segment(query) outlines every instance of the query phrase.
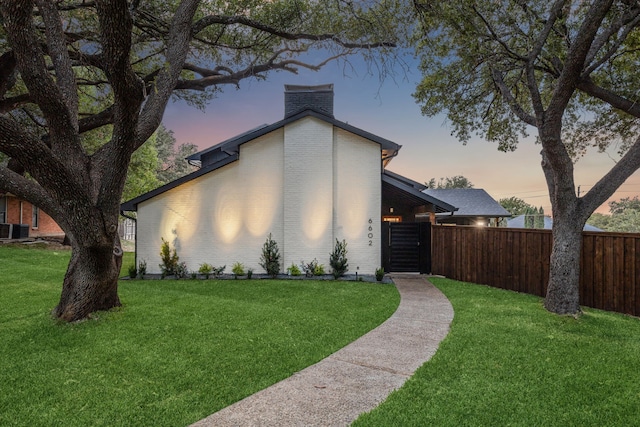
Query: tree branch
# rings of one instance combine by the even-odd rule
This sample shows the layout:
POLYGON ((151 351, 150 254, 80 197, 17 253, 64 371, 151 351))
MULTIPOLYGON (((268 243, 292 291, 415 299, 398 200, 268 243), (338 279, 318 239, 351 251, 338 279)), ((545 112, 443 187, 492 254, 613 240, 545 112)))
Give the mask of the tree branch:
POLYGON ((635 2, 629 13, 625 13, 621 16, 610 26, 596 37, 585 60, 585 64, 591 64, 581 75, 587 76, 611 58, 617 51, 627 38, 632 31, 637 29, 638 24, 640 21, 640 8, 635 2), (611 42, 612 36, 620 31, 620 29, 623 29, 622 33, 614 39, 614 43, 610 46, 606 54, 598 61, 592 64, 591 63, 594 59, 599 51, 607 44, 611 42))
POLYGON ((61 18, 58 13, 56 6, 53 2, 46 0, 36 0, 37 5, 45 24, 45 31, 47 40, 48 52, 53 64, 56 74, 56 83, 62 95, 62 100, 66 105, 66 110, 69 122, 74 130, 77 131, 78 123, 77 119, 78 103, 78 96, 74 73, 71 65, 71 61, 66 44, 66 38, 63 31, 61 18))
POLYGON ((617 189, 635 172, 639 169, 640 161, 640 136, 636 141, 622 158, 581 198, 582 210, 587 217, 608 199, 612 196, 617 189))
POLYGON ((14 97, 2 99, 0 101, 0 114, 5 114, 19 107, 28 103, 32 102, 32 97, 28 94, 21 94, 23 95, 18 95, 14 97))
POLYGON ((536 127, 537 123, 536 118, 527 113, 517 101, 513 96, 511 92, 504 82, 502 74, 498 71, 494 69, 491 69, 492 75, 493 80, 496 85, 500 91, 503 98, 507 103, 510 107, 514 114, 526 123, 532 126, 536 127))
POLYGON ((136 148, 143 144, 153 133, 160 123, 167 103, 177 83, 185 62, 192 33, 192 21, 199 4, 199 0, 184 0, 177 9, 171 24, 167 47, 166 62, 167 66, 159 72, 155 80, 155 85, 143 107, 137 129, 136 148))
MULTIPOLYGON (((573 42, 567 54, 562 71, 557 81, 549 106, 548 110, 554 114, 559 114, 563 112, 572 96, 577 82, 584 67, 586 58, 589 53, 595 37, 605 17, 611 6, 612 0, 596 0, 592 4, 588 11, 578 32, 576 38, 573 42)), ((560 120, 560 118, 554 118, 554 120, 560 120)))
POLYGON ((27 200, 42 209, 55 219, 58 224, 64 229, 68 229, 63 212, 59 209, 59 205, 55 202, 43 188, 35 182, 11 170, 7 167, 0 166, 0 190, 6 191, 22 199, 27 200))
POLYGON ((615 108, 623 111, 635 117, 640 118, 640 104, 622 97, 606 89, 595 84, 589 77, 578 80, 577 88, 582 91, 603 101, 615 108))
POLYGON ((339 38, 336 34, 328 34, 294 33, 286 32, 251 19, 244 16, 209 15, 200 19, 194 23, 192 29, 193 35, 197 34, 209 26, 217 24, 227 25, 240 24, 278 37, 285 40, 331 41, 343 47, 351 49, 358 48, 369 49, 383 47, 396 47, 396 43, 390 42, 352 43, 345 42, 339 38))

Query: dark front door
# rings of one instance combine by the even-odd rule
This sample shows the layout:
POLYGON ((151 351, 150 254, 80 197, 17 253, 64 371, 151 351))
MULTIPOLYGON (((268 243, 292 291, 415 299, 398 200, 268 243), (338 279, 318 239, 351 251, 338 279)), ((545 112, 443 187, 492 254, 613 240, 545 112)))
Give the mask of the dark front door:
POLYGON ((430 236, 431 232, 430 223, 397 223, 383 222, 382 230, 383 236, 383 266, 387 272, 410 272, 431 273, 431 241, 430 236))

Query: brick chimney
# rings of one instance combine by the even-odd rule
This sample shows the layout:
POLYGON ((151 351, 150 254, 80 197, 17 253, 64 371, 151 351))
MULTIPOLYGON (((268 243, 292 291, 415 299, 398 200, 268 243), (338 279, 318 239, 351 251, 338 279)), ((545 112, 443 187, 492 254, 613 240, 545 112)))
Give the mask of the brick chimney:
POLYGON ((333 100, 334 96, 333 89, 333 84, 326 84, 314 86, 285 85, 285 119, 305 109, 313 109, 333 118, 333 100))

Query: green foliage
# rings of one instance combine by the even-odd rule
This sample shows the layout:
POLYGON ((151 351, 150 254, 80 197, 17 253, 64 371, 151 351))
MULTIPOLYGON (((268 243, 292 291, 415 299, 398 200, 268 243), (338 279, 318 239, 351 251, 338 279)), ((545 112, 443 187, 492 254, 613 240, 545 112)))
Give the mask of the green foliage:
POLYGON ((178 279, 186 278, 189 273, 187 265, 185 262, 180 262, 176 265, 175 274, 175 278, 178 279))
POLYGON ((435 189, 442 189, 465 188, 472 188, 474 187, 470 180, 465 177, 461 175, 450 177, 442 177, 436 182, 436 178, 432 178, 424 184, 428 187, 426 188, 435 189))
POLYGON ((159 182, 163 184, 173 181, 196 170, 184 159, 197 151, 197 146, 191 143, 183 143, 176 147, 176 141, 173 130, 168 130, 164 125, 161 125, 156 132, 157 168, 156 175, 159 182))
POLYGON ((525 209, 524 226, 526 228, 540 229, 544 229, 544 211, 542 207, 538 208, 533 207, 529 207, 525 209))
POLYGON ((606 231, 615 232, 619 232, 640 233, 640 201, 636 195, 634 198, 623 198, 618 201, 611 201, 609 204, 611 214, 607 215, 598 213, 594 213, 589 219, 587 223, 606 231))
POLYGON ((178 268, 179 260, 179 256, 178 256, 175 248, 171 249, 169 242, 162 238, 161 237, 162 242, 160 254, 161 259, 162 263, 158 265, 160 266, 161 272, 163 278, 169 275, 175 275, 178 268))
POLYGON ((200 264, 198 272, 206 277, 204 278, 209 280, 209 276, 213 273, 213 267, 211 264, 205 263, 201 263, 203 264, 200 264))
POLYGON ((127 178, 121 200, 126 201, 159 187, 161 183, 157 177, 156 172, 158 161, 158 154, 154 144, 153 137, 133 153, 127 172, 127 178))
POLYGON ((287 271, 289 275, 294 276, 299 276, 301 275, 301 271, 299 267, 296 264, 292 263, 290 267, 287 268, 287 271))
POLYGON ((375 276, 377 281, 382 281, 384 277, 385 273, 384 268, 382 267, 378 267, 375 272, 375 276))
POLYGON ((129 277, 132 279, 134 279, 137 277, 138 273, 138 271, 134 263, 133 265, 129 265, 128 270, 129 277))
POLYGON ((325 274, 325 268, 323 264, 317 264, 314 269, 313 271, 313 275, 316 276, 321 276, 325 274))
POLYGON ((217 278, 223 274, 226 268, 226 265, 222 265, 224 266, 214 267, 213 266, 212 272, 215 278, 217 278))
MULTIPOLYGON (((0 246, 3 280, 0 292, 3 301, 12 301, 0 311, 0 417, 1 426, 187 426, 328 356, 377 326, 389 317, 397 307, 399 299, 396 289, 363 283, 345 284, 341 282, 276 280, 248 282, 244 280, 208 281, 155 281, 151 287, 146 281, 129 280, 121 284, 119 292, 126 308, 95 313, 90 320, 69 325, 52 320, 50 312, 59 299, 60 288, 70 256, 69 250, 13 248, 6 244, 0 246), (213 382, 202 378, 217 378, 213 382)), ((125 253, 125 267, 133 262, 132 253, 125 253)))
POLYGON ((610 212, 613 215, 617 215, 622 214, 628 211, 635 211, 640 212, 640 200, 637 195, 632 198, 628 198, 630 197, 623 198, 618 201, 613 201, 609 202, 610 212))
POLYGON ((280 270, 280 260, 281 256, 279 252, 278 246, 276 241, 272 239, 272 234, 270 233, 267 238, 264 244, 262 249, 260 265, 266 272, 268 274, 273 277, 277 276, 280 270))
POLYGON ((320 276, 325 274, 324 265, 319 263, 317 259, 314 259, 306 264, 303 260, 301 263, 301 267, 307 277, 320 276))
MULTIPOLYGON (((575 49, 575 44, 591 3, 582 3, 554 12, 557 2, 537 1, 493 3, 470 0, 459 0, 437 3, 421 0, 414 2, 420 15, 420 25, 414 36, 424 76, 414 95, 422 107, 422 113, 431 117, 445 112, 452 128, 452 134, 465 143, 475 136, 498 143, 499 150, 512 151, 527 134, 525 116, 534 117, 534 105, 546 110, 557 91, 561 70, 577 65, 586 72, 580 78, 588 79, 610 93, 634 100, 634 90, 640 83, 634 64, 639 59, 637 31, 615 30, 603 34, 584 64, 568 64, 567 60, 575 49), (545 26, 551 24, 552 28, 546 33, 545 26), (529 65, 532 73, 526 72, 529 65)), ((574 160, 584 154, 590 145, 601 151, 616 143, 623 153, 634 143, 639 132, 637 120, 629 114, 625 114, 592 92, 575 91, 565 109, 562 139, 574 160)), ((602 28, 625 21, 624 16, 634 14, 633 7, 616 1, 602 23, 602 28)))
POLYGON ((333 252, 330 255, 330 265, 332 269, 332 274, 334 277, 336 279, 343 276, 348 270, 347 249, 347 244, 344 239, 341 243, 337 238, 333 252))
POLYGON ((534 207, 526 202, 522 199, 514 196, 507 198, 503 198, 498 201, 501 206, 511 213, 512 216, 517 216, 526 214, 530 212, 534 207))
POLYGON ((138 275, 140 279, 144 279, 144 275, 146 275, 147 271, 147 264, 146 260, 142 260, 139 262, 138 271, 138 275))
POLYGON ((235 262, 232 267, 232 274, 233 272, 235 278, 237 279, 238 276, 243 276, 245 273, 245 268, 243 264, 239 262, 235 262))

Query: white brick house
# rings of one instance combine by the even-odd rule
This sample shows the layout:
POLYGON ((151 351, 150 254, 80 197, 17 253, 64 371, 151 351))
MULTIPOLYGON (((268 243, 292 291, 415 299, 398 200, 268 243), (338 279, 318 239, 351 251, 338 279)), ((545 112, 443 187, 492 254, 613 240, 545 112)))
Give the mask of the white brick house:
POLYGON ((383 170, 402 146, 335 119, 333 115, 333 85, 308 87, 286 85, 285 90, 285 118, 276 123, 259 127, 193 155, 187 160, 201 167, 198 171, 122 204, 122 211, 137 211, 136 246, 136 263, 146 260, 149 273, 159 273, 161 238, 171 243, 190 271, 196 271, 201 263, 230 267, 238 261, 258 273, 264 272, 259 265, 262 246, 270 233, 278 245, 282 256, 281 272, 291 265, 316 258, 329 269, 329 257, 336 240, 346 240, 348 247, 349 273, 372 274, 381 266, 381 220, 388 214, 394 219, 415 220, 415 213, 453 211, 453 207, 421 192, 410 185, 411 181, 383 170))

